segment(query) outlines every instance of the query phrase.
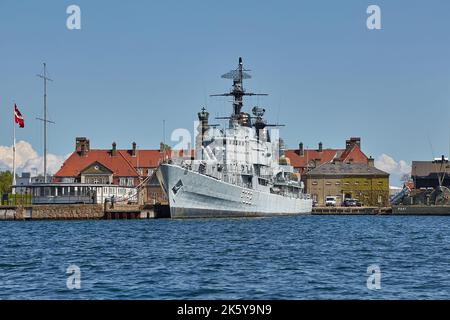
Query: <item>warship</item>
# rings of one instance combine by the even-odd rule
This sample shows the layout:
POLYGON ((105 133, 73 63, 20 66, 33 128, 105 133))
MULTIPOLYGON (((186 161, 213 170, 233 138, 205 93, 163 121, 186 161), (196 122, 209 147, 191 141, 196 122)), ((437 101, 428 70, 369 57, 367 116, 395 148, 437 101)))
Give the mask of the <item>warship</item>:
POLYGON ((233 109, 230 116, 215 118, 228 120, 228 126, 220 130, 218 125, 209 125, 209 114, 204 107, 198 114, 197 134, 195 138, 195 151, 179 152, 177 157, 172 151, 170 158, 160 164, 156 175, 169 201, 171 218, 204 218, 253 217, 310 214, 312 210, 312 198, 304 192, 304 185, 280 146, 280 139, 277 134, 278 130, 269 130, 270 127, 280 127, 276 124, 268 124, 263 118, 265 110, 258 106, 252 107, 252 115, 243 110, 245 96, 268 95, 245 92, 242 80, 251 78, 248 70, 244 69, 242 58, 239 58, 238 68, 221 76, 234 82, 230 92, 211 96, 233 97, 232 105, 233 109))

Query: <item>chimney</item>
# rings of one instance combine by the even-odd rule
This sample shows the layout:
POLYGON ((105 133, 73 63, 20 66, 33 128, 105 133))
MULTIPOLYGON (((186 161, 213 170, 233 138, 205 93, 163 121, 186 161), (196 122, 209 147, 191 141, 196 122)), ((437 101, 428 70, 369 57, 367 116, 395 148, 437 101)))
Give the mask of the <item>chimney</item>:
POLYGON ((299 144, 299 156, 304 156, 304 147, 302 142, 300 143, 299 144))
POLYGON ((370 155, 370 158, 368 160, 368 166, 371 167, 375 167, 374 162, 374 157, 373 159, 370 155))
POLYGON ((323 151, 323 146, 322 142, 319 142, 318 147, 318 151, 321 152, 323 151))
POLYGON ((89 140, 85 137, 77 137, 76 140, 76 153, 77 151, 80 155, 81 156, 86 156, 90 149, 90 144, 89 140))
POLYGON ((346 150, 349 150, 355 146, 359 146, 357 147, 361 148, 361 139, 358 137, 352 137, 348 140, 346 140, 346 150))
POLYGON ((116 146, 117 146, 115 142, 113 142, 112 145, 111 156, 116 156, 117 152, 116 146))
POLYGON ((134 142, 133 141, 132 146, 131 154, 134 158, 136 155, 136 143, 134 142))

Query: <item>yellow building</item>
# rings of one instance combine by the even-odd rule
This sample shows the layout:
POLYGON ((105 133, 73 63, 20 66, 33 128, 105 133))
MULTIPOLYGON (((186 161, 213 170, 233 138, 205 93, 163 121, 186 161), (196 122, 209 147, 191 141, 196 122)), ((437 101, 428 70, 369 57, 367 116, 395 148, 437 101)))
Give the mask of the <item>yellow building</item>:
POLYGON ((333 162, 324 164, 310 171, 304 176, 305 180, 306 190, 313 198, 317 203, 318 206, 325 206, 325 197, 330 196, 336 197, 336 203, 339 207, 347 198, 357 199, 364 206, 389 206, 389 174, 374 167, 373 162, 365 164, 333 162))

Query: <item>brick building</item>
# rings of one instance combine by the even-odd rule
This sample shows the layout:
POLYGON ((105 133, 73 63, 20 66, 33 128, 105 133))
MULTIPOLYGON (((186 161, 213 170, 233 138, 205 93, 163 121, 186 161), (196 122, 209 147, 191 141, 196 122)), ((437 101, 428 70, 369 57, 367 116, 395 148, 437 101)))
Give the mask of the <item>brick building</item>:
POLYGON ((285 154, 290 160, 290 162, 294 169, 302 175, 311 170, 325 163, 329 163, 337 160, 343 163, 355 163, 368 164, 371 158, 367 157, 361 149, 361 139, 358 137, 352 137, 346 141, 345 149, 329 149, 331 148, 324 149, 322 143, 320 142, 317 149, 304 149, 303 143, 300 143, 298 150, 286 150, 285 154))
POLYGON ((150 191, 144 190, 144 196, 147 200, 147 193, 151 193, 152 202, 160 202, 165 201, 165 196, 161 189, 158 193, 155 183, 154 173, 158 166, 163 156, 163 152, 159 150, 138 150, 135 142, 132 144, 130 149, 117 149, 116 143, 112 143, 111 149, 91 149, 89 140, 84 137, 77 137, 75 145, 75 150, 63 164, 61 168, 54 176, 53 181, 54 182, 97 184, 110 184, 129 187, 137 187, 148 177, 145 190, 149 187, 150 191))

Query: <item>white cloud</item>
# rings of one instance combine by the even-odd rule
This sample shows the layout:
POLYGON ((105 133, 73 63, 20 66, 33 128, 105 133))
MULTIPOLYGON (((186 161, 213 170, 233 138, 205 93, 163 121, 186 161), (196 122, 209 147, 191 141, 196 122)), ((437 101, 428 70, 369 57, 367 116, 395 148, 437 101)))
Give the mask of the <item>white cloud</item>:
MULTIPOLYGON (((43 173, 43 156, 39 156, 30 143, 25 141, 20 141, 16 143, 16 170, 18 173, 23 172, 29 172, 33 175, 43 173)), ((0 170, 12 170, 12 160, 13 156, 12 151, 12 146, 0 146, 0 170)), ((47 157, 47 169, 48 173, 53 174, 59 170, 65 159, 70 155, 63 156, 48 154, 47 157)))
POLYGON ((375 161, 375 166, 379 169, 384 171, 390 174, 400 175, 409 174, 411 173, 411 167, 405 160, 401 160, 397 162, 395 159, 390 156, 385 154, 381 154, 375 161))

